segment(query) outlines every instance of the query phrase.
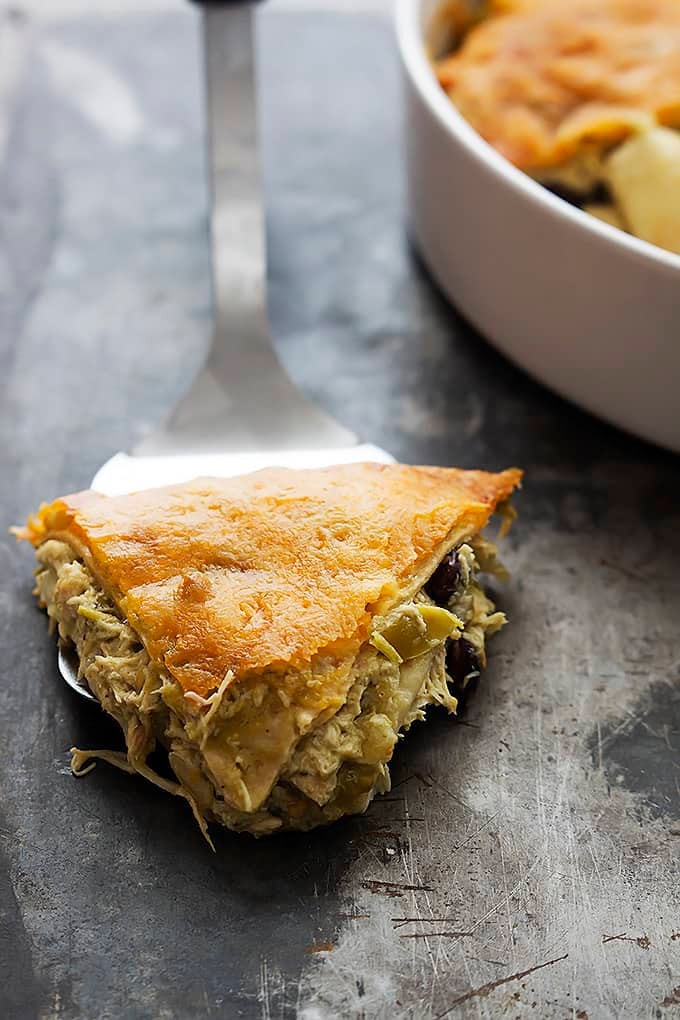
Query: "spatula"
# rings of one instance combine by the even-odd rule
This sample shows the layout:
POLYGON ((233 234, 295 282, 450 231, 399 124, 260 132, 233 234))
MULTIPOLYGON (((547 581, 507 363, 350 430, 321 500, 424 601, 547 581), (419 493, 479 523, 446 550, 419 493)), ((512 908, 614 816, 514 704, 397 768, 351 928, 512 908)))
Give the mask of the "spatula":
MULTIPOLYGON (((96 473, 90 487, 105 494, 114 495, 184 481, 202 475, 224 476, 240 474, 271 465, 305 468, 359 461, 390 462, 393 458, 381 448, 365 443, 306 398, 289 379, 273 348, 266 313, 266 265, 263 209, 259 177, 253 32, 254 4, 241 0, 204 4, 202 13, 206 75, 209 161, 212 187, 211 228, 214 316, 213 341, 207 360, 191 387, 164 424, 157 428, 129 453, 117 452, 96 473)), ((76 658, 62 649, 58 664, 65 681, 83 696, 96 700, 78 680, 76 658)))

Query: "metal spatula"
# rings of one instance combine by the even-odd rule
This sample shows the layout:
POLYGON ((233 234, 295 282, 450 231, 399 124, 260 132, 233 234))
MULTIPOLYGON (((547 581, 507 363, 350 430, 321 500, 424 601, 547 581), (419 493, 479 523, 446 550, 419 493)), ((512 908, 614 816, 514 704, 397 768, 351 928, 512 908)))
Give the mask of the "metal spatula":
MULTIPOLYGON (((253 3, 232 1, 204 6, 203 21, 212 198, 211 227, 215 332, 207 361, 191 388, 165 422, 129 453, 118 452, 98 470, 90 487, 110 496, 186 480, 203 475, 229 476, 272 465, 303 468, 355 461, 390 461, 394 458, 376 446, 360 443, 359 438, 308 400, 291 382, 273 349, 265 305, 266 267, 263 211, 259 177, 253 35, 253 3)), ((58 667, 67 683, 82 695, 95 700, 78 681, 76 658, 61 650, 58 667)))

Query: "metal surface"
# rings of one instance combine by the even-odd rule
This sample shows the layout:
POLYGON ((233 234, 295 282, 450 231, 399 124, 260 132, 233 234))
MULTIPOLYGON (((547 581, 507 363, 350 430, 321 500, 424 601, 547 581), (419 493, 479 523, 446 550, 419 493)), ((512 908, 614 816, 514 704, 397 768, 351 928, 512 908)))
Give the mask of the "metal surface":
POLYGON ((79 662, 78 657, 72 649, 60 646, 58 652, 58 665, 59 671, 68 686, 79 696, 84 699, 93 703, 99 703, 97 699, 79 677, 79 662))
MULTIPOLYGON (((393 765, 393 791, 362 817, 310 835, 255 841, 212 829, 218 853, 209 852, 183 803, 102 764, 82 782, 69 775, 68 747, 121 747, 116 725, 61 684, 45 619, 30 594, 31 551, 0 535, 0 728, 0 1015, 8 1020, 215 1020, 435 1019, 671 1020, 680 999, 680 832, 679 755, 680 462, 599 424, 529 381, 487 346, 447 306, 413 260, 405 242, 399 148, 399 93, 390 27, 380 19, 262 12, 263 136, 268 216, 270 314, 277 345, 294 380, 345 424, 410 462, 528 469, 506 555, 514 579, 498 596, 511 624, 490 643, 490 665, 462 725, 434 712, 401 743, 393 765)), ((196 18, 180 9, 171 16, 73 19, 35 33, 15 18, 26 52, 11 93, 2 63, 3 129, 0 133, 0 517, 9 526, 47 499, 84 487, 107 455, 131 447, 178 397, 204 356, 210 320, 196 18)))

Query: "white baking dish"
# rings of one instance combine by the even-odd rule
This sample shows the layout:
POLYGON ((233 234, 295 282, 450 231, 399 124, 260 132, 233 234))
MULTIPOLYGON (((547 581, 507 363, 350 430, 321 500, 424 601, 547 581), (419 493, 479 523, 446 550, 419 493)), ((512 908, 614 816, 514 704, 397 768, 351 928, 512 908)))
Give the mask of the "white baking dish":
POLYGON ((432 74, 426 52, 426 34, 441 0, 397 0, 397 31, 405 84, 405 131, 410 225, 415 242, 438 283, 467 318, 506 355, 558 392, 614 424, 680 452, 680 257, 610 227, 551 194, 496 153, 458 113, 432 74))

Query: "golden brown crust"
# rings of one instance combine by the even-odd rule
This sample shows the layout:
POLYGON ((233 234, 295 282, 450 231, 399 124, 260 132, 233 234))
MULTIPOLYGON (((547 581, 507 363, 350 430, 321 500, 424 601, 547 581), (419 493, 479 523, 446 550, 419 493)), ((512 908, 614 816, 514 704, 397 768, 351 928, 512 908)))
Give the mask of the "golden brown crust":
POLYGON ((484 138, 512 162, 526 170, 536 172, 565 163, 587 147, 606 148, 635 132, 646 122, 680 126, 680 4, 675 0, 492 0, 488 17, 470 29, 458 51, 435 64, 439 80, 461 112, 484 138))
MULTIPOLYGON (((49 537, 61 537, 80 550, 99 581, 143 639, 152 657, 163 664, 184 690, 204 695, 218 686, 229 671, 238 679, 285 666, 302 670, 317 656, 328 656, 331 672, 369 636, 371 618, 396 603, 418 571, 432 569, 447 545, 471 536, 485 525, 495 506, 518 486, 522 473, 513 468, 499 474, 430 467, 359 464, 303 472, 274 468, 232 479, 199 479, 187 484, 111 498, 87 490, 46 504, 17 535, 39 545, 49 537)), ((316 710, 323 692, 309 692, 316 710)))

